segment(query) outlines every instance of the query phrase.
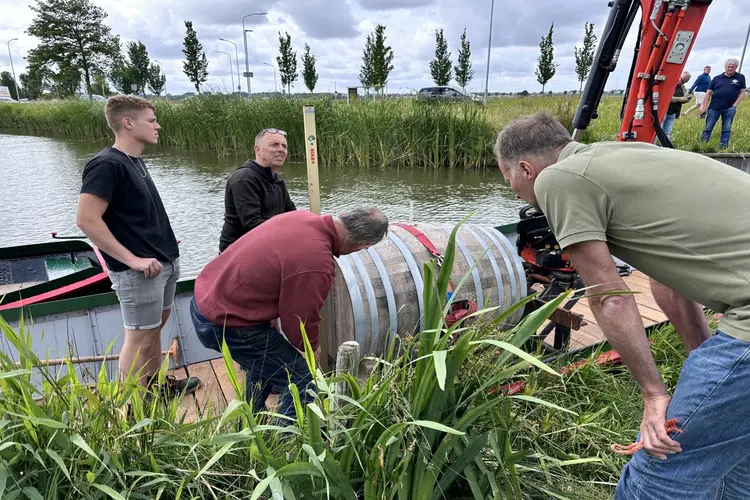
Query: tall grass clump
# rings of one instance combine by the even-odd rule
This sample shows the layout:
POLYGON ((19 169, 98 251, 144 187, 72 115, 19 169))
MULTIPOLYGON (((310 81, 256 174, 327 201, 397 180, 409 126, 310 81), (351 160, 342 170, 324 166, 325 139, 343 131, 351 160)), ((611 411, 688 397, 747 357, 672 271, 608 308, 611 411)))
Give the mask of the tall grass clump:
MULTIPOLYGON (((532 394, 506 395, 500 388, 511 379, 543 372, 559 382, 561 374, 521 348, 571 292, 565 293, 528 316, 508 332, 498 327, 512 312, 534 298, 534 294, 493 319, 484 319, 489 310, 477 312, 472 325, 459 322, 448 329, 443 320, 450 305, 445 298, 454 257, 457 226, 452 232, 441 269, 431 261, 424 266, 425 329, 418 336, 393 343, 366 378, 322 374, 305 336, 305 359, 315 381, 315 402, 302 407, 297 386, 290 385, 297 413, 290 419, 267 412, 254 414, 245 400, 232 400, 221 415, 209 415, 189 425, 178 419, 179 400, 165 401, 147 397, 132 379, 122 383, 108 379, 104 367, 93 384, 82 381, 69 361, 67 374, 54 379, 31 349, 31 339, 21 323, 15 332, 0 318, 4 338, 20 353, 18 366, 6 353, 0 353, 0 498, 225 499, 387 499, 436 500, 445 498, 506 499, 567 498, 555 492, 556 483, 544 474, 589 462, 546 455, 528 442, 516 439, 520 409, 578 415, 574 412, 532 394), (468 369, 472 359, 483 356, 489 360, 481 371, 468 369), (333 387, 344 383, 347 395, 333 387), (129 416, 123 417, 122 408, 129 408, 129 416)), ((230 381, 238 395, 245 393, 225 344, 223 354, 230 381)))
MULTIPOLYGON (((302 109, 305 104, 314 105, 316 111, 319 159, 325 165, 365 168, 369 167, 494 168, 492 145, 497 133, 514 118, 542 110, 551 111, 571 132, 578 101, 577 96, 548 96, 508 97, 491 100, 487 107, 471 102, 427 102, 409 99, 391 99, 375 101, 355 101, 350 104, 321 97, 296 97, 243 100, 232 96, 212 95, 176 101, 154 100, 158 121, 162 125, 160 145, 184 149, 216 151, 218 155, 238 153, 252 155, 255 135, 264 127, 280 128, 288 132, 290 161, 305 161, 305 139, 302 109)), ((58 134, 79 139, 101 141, 112 140, 103 115, 104 103, 79 100, 52 101, 0 105, 0 128, 34 134, 58 134)), ((695 112, 676 121, 672 137, 673 145, 679 149, 703 152, 717 152, 721 124, 708 144, 701 143, 700 138, 705 122, 695 112)), ((597 118, 583 134, 581 142, 617 140, 622 98, 607 96, 602 99, 597 118)), ((733 128, 729 152, 750 152, 750 121, 744 106, 740 106, 733 128)))

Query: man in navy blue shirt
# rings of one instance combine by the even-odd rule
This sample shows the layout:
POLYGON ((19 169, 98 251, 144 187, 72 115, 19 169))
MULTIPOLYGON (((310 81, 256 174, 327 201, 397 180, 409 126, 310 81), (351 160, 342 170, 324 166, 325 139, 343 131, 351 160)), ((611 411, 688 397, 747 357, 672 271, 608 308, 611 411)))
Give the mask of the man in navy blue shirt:
POLYGON ((722 126, 720 148, 727 148, 730 139, 732 122, 736 113, 736 108, 744 97, 746 85, 745 77, 736 71, 739 61, 733 58, 726 61, 725 66, 725 72, 713 78, 709 86, 704 102, 701 107, 701 114, 707 111, 706 126, 702 134, 702 142, 709 142, 713 129, 721 116, 722 126))
MULTIPOLYGON (((696 99, 695 104, 684 111, 681 115, 685 116, 694 109, 699 109, 704 102, 706 91, 707 91, 711 81, 710 74, 711 70, 711 66, 705 66, 702 74, 698 76, 688 92, 689 95, 694 95, 696 99)), ((702 114, 701 118, 705 117, 702 114)))

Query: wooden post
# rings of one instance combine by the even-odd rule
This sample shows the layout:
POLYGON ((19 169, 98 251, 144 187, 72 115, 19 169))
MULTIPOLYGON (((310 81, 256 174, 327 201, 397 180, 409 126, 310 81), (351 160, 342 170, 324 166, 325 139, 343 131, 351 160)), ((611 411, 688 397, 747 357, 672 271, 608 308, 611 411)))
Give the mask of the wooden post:
POLYGON ((315 111, 313 106, 307 105, 303 106, 304 127, 305 139, 308 182, 308 188, 310 211, 316 214, 320 215, 320 197, 318 167, 317 139, 316 130, 315 111))
MULTIPOLYGON (((336 364, 336 375, 341 375, 345 373, 349 373, 357 379, 359 375, 359 368, 361 353, 359 344, 355 341, 346 341, 338 349, 336 364)), ((346 382, 335 382, 333 390, 334 394, 348 396, 352 395, 346 382)), ((338 407, 340 401, 334 397, 332 401, 334 407, 338 407)))

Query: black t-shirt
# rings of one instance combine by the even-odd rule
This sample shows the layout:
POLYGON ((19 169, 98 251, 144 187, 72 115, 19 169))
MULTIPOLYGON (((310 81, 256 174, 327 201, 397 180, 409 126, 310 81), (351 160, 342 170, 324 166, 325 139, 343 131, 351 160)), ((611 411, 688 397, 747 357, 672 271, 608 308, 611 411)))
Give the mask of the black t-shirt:
MULTIPOLYGON (((173 261, 179 257, 177 242, 161 199, 144 163, 140 158, 134 158, 112 147, 107 147, 90 160, 83 171, 81 193, 88 193, 105 199, 109 204, 102 217, 115 238, 126 248, 136 256, 143 258, 155 258, 163 262, 173 261)), ((109 269, 114 272, 128 270, 127 266, 102 251, 102 255, 109 269)))

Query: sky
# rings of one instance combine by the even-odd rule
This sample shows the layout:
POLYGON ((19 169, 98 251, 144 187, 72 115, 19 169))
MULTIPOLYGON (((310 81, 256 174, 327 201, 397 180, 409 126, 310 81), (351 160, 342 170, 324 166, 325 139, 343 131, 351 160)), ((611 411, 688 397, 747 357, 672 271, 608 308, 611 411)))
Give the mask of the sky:
MULTIPOLYGON (((393 68, 387 90, 389 94, 413 92, 431 84, 429 62, 434 56, 436 29, 443 28, 455 65, 461 34, 465 28, 471 45, 474 76, 466 90, 479 93, 483 91, 487 63, 491 0, 220 0, 212 2, 205 0, 91 0, 108 13, 106 22, 123 42, 139 40, 146 45, 150 58, 160 61, 167 77, 167 91, 172 95, 195 90, 182 71, 182 44, 185 34, 184 20, 192 20, 209 62, 206 89, 226 91, 237 85, 236 48, 218 38, 225 38, 236 43, 241 73, 245 71, 242 19, 244 15, 260 12, 267 14, 246 18, 247 39, 252 92, 272 91, 280 82, 273 69, 278 53, 278 33, 289 32, 298 57, 298 71, 303 67, 300 61, 306 42, 316 57, 319 76, 316 92, 345 92, 347 87, 360 85, 358 78, 366 36, 379 24, 386 26, 386 41, 394 50, 393 68)), ((537 92, 542 89, 534 74, 541 39, 554 21, 555 60, 560 66, 545 90, 559 91, 579 89, 575 71, 574 46, 582 44, 585 22, 594 23, 594 32, 600 40, 609 11, 608 0, 496 0, 493 19, 489 72, 489 92, 537 92)), ((720 0, 710 6, 686 67, 696 77, 708 63, 718 73, 728 57, 740 58, 750 18, 750 9, 740 7, 748 0, 720 0)), ((10 71, 7 40, 18 37, 10 46, 17 76, 24 71, 26 54, 38 41, 24 32, 34 17, 30 1, 0 0, 0 71, 10 71)), ((629 72, 637 26, 635 22, 617 69, 609 78, 607 89, 624 89, 629 72)), ((306 92, 301 76, 292 88, 292 92, 306 92)), ((241 90, 247 90, 244 76, 241 90)))

